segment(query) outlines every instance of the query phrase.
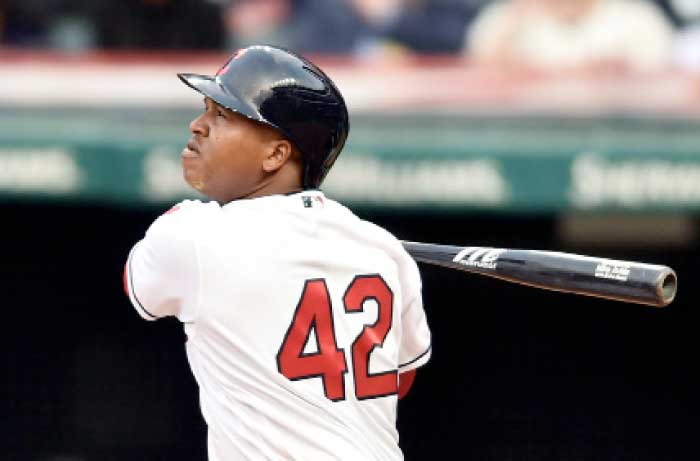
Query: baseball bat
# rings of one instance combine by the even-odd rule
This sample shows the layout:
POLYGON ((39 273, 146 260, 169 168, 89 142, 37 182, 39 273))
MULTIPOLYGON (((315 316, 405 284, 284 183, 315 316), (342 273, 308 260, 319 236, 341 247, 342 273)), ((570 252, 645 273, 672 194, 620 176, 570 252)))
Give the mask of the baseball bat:
POLYGON ((672 302, 677 290, 677 276, 670 267, 636 262, 615 260, 560 252, 482 247, 467 247, 403 241, 403 246, 416 261, 496 278, 511 282, 548 290, 559 291, 632 303, 663 307, 672 302))

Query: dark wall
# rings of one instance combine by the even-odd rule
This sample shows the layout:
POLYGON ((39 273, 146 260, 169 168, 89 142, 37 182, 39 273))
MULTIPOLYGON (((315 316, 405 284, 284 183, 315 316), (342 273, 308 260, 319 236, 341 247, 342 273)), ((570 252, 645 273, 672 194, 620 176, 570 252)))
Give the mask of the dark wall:
MULTIPOLYGON (((694 458, 691 442, 695 436, 697 311, 692 301, 700 290, 693 282, 698 249, 597 251, 596 255, 669 264, 678 270, 680 290, 675 303, 663 310, 530 289, 442 269, 423 267, 425 304, 434 337, 433 360, 419 372, 413 391, 399 406, 399 428, 407 459, 537 460, 664 460, 694 458)), ((27 460, 205 460, 205 428, 199 412, 196 385, 187 367, 181 326, 175 321, 143 322, 123 296, 121 276, 126 253, 160 211, 61 205, 1 205, 3 248, 1 260, 3 396, 1 406, 0 459, 27 460)), ((361 213, 403 238, 412 240, 589 252, 586 248, 564 248, 556 240, 553 218, 361 213)))

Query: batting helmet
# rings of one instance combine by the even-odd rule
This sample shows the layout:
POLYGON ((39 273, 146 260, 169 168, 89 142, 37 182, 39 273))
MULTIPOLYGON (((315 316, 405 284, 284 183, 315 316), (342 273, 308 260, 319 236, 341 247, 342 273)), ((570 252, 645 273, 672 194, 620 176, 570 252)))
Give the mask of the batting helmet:
POLYGON ((184 83, 224 107, 247 117, 275 128, 291 141, 302 153, 304 165, 303 187, 307 189, 318 188, 343 148, 349 129, 349 117, 343 97, 329 77, 308 60, 284 49, 268 46, 252 46, 237 51, 214 76, 210 76, 182 73, 177 75, 184 83))

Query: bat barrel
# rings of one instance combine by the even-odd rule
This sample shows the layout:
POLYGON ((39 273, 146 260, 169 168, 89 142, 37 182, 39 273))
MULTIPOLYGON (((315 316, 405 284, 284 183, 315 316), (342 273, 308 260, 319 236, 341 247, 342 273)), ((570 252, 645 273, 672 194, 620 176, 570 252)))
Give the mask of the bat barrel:
POLYGON ((669 267, 628 261, 621 261, 573 254, 545 251, 504 249, 481 247, 463 247, 412 242, 403 242, 404 247, 416 261, 489 276, 512 282, 549 290, 560 291, 627 302, 663 307, 673 301, 677 288, 676 273, 669 267))

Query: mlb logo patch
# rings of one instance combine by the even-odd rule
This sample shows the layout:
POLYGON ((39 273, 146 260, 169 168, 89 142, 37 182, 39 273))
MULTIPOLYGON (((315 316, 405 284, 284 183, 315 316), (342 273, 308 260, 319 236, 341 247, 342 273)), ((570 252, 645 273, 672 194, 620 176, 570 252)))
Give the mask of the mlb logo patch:
POLYGON ((321 207, 323 207, 324 203, 322 197, 314 196, 303 196, 301 197, 304 207, 307 208, 313 208, 314 205, 317 204, 321 207))

